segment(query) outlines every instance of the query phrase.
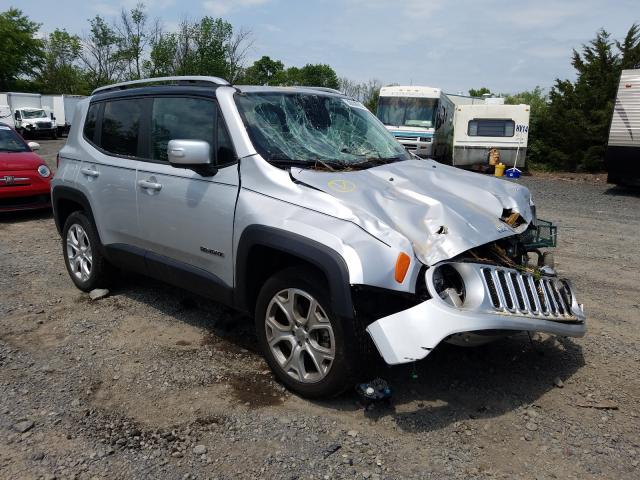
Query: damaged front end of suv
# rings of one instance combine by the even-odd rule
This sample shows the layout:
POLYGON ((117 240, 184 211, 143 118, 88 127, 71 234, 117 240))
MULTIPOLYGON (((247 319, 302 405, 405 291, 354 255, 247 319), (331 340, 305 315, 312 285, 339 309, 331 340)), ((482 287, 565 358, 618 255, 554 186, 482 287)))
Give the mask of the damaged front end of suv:
MULTIPOLYGON (((529 189, 517 183, 470 172, 409 155, 364 106, 341 95, 307 89, 282 89, 247 87, 234 97, 250 140, 242 164, 242 181, 247 193, 240 196, 236 217, 236 228, 255 223, 254 204, 261 204, 260 222, 313 244, 309 262, 321 272, 329 260, 341 273, 326 273, 324 285, 346 326, 364 325, 383 359, 389 364, 411 363, 425 357, 442 341, 471 346, 523 331, 579 337, 585 334, 585 317, 568 280, 558 278, 549 257, 539 249, 555 245, 555 226, 538 219, 529 189), (339 260, 330 261, 327 252, 339 260)), ((271 363, 287 365, 288 349, 271 363)), ((348 351, 357 350, 360 345, 349 345, 348 351)), ((291 322, 280 322, 283 331, 291 322)))
POLYGON ((424 358, 442 341, 465 346, 478 345, 522 331, 541 332, 563 336, 579 337, 585 334, 585 318, 582 307, 577 301, 569 280, 560 278, 550 266, 529 265, 526 242, 527 233, 504 240, 493 242, 432 266, 424 271, 425 300, 413 307, 378 320, 369 325, 367 329, 387 364, 400 364, 424 358))

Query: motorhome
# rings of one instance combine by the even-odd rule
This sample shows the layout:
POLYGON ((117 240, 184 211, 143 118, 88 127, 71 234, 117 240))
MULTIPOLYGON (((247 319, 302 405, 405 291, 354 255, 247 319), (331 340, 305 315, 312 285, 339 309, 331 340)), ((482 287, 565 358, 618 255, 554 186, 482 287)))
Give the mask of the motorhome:
POLYGON ((377 116, 387 128, 406 149, 422 157, 428 157, 432 155, 432 144, 435 128, 436 115, 443 96, 441 89, 424 86, 391 86, 381 88, 376 112, 377 116))
POLYGON ((441 89, 427 86, 388 86, 381 89, 377 107, 377 116, 393 134, 406 149, 422 157, 437 157, 446 158, 448 149, 444 145, 434 146, 434 136, 439 129, 445 134, 452 133, 451 129, 447 128, 446 121, 450 121, 453 116, 455 104, 465 104, 484 103, 484 99, 480 98, 458 95, 446 95, 441 89))
POLYGON ((57 138, 57 127, 56 122, 42 104, 41 94, 29 93, 6 92, 8 93, 0 93, 0 122, 7 124, 15 128, 23 137, 29 135, 43 135, 57 138))
POLYGON ((446 139, 446 146, 451 145, 453 149, 438 159, 459 167, 468 167, 487 163, 491 150, 497 150, 500 163, 510 166, 524 167, 526 162, 530 111, 529 105, 506 105, 495 102, 496 98, 487 98, 485 104, 464 105, 456 105, 452 122, 446 122, 442 129, 435 134, 435 145, 440 146, 440 138, 446 139), (449 143, 449 135, 443 132, 448 128, 453 128, 452 143, 449 143))
POLYGON ((621 76, 612 118, 608 143, 605 156, 605 162, 608 173, 608 182, 621 185, 640 186, 640 69, 633 70, 623 70, 621 76))

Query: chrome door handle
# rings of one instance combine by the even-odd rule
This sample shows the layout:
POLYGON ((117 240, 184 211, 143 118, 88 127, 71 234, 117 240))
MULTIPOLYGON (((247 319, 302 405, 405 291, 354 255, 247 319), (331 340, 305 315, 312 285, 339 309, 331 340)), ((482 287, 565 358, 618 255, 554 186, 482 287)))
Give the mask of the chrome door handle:
POLYGON ((84 167, 85 168, 81 168, 81 172, 85 175, 93 178, 98 177, 100 173, 97 171, 90 168, 84 167))
POLYGON ((138 186, 142 187, 143 188, 152 190, 157 191, 161 190, 162 186, 162 184, 148 181, 149 180, 141 180, 137 182, 138 186))

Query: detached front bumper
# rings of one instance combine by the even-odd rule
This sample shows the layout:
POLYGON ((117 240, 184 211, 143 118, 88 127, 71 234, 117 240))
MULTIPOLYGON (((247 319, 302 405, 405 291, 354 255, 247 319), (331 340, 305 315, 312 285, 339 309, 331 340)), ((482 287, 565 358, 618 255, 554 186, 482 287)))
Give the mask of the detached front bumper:
MULTIPOLYGON (((460 273, 465 282, 466 296, 462 306, 456 308, 438 295, 433 298, 408 309, 378 320, 369 325, 367 329, 385 362, 392 365, 419 360, 427 356, 441 341, 454 334, 492 330, 542 332, 561 336, 580 337, 587 331, 582 307, 578 304, 568 281, 552 276, 544 276, 538 279, 511 269, 480 264, 456 263, 451 265, 460 273)), ((426 281, 430 292, 434 292, 432 268, 427 271, 426 281)))

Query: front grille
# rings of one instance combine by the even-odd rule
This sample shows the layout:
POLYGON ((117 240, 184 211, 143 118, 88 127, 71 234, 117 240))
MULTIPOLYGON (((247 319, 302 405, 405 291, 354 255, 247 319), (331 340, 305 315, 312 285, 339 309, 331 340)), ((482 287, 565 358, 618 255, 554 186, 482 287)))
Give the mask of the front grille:
POLYGON ((37 124, 36 124, 38 129, 50 129, 52 126, 52 122, 37 122, 37 124))
POLYGON ((543 276, 537 280, 533 275, 506 268, 493 267, 482 267, 482 279, 494 309, 506 313, 531 315, 549 317, 555 320, 575 320, 575 316, 571 312, 571 297, 566 286, 555 277, 543 276))

